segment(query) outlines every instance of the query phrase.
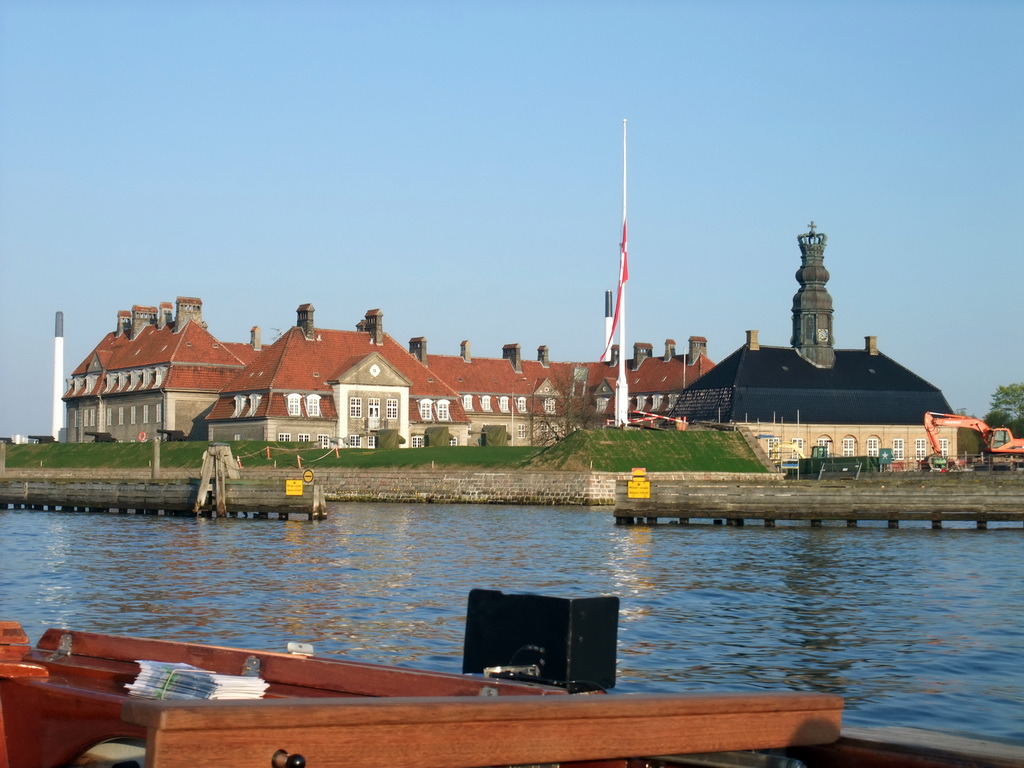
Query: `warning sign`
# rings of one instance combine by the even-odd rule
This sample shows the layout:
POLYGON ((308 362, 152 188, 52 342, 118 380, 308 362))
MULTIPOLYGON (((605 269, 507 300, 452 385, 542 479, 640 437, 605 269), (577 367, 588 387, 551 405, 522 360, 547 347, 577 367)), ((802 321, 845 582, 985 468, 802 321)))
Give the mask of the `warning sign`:
POLYGON ((645 480, 631 480, 627 482, 627 498, 632 499, 651 499, 651 494, 650 489, 651 483, 645 480))
POLYGON ((287 479, 285 482, 285 492, 287 496, 302 496, 304 484, 301 479, 287 479))
POLYGON ((313 482, 314 476, 314 472, 310 469, 306 469, 303 474, 303 481, 308 484, 313 482))

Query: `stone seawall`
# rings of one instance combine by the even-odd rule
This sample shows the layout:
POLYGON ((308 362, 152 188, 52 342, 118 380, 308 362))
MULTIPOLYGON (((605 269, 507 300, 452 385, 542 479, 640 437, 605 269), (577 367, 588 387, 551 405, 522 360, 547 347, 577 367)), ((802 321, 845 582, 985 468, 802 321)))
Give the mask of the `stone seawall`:
MULTIPOLYGON (((629 473, 541 471, 507 471, 455 469, 318 469, 312 465, 316 481, 323 488, 328 501, 361 501, 443 503, 570 505, 614 505, 616 482, 629 479, 629 473)), ((8 469, 3 478, 42 481, 88 480, 122 482, 138 482, 150 479, 151 473, 149 469, 110 471, 96 469, 80 470, 8 469)), ((773 483, 781 479, 776 475, 727 473, 650 473, 660 481, 694 482, 773 483)), ((301 479, 303 470, 296 468, 267 470, 241 470, 242 479, 301 479)), ((195 470, 163 469, 160 473, 162 480, 197 477, 195 470)))

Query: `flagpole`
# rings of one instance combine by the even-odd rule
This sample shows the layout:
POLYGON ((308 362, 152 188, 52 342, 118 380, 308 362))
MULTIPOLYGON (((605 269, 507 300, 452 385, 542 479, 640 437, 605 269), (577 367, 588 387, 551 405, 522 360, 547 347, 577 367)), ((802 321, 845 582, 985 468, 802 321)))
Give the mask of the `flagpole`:
POLYGON ((627 121, 623 118, 623 180, 622 203, 623 229, 620 250, 619 345, 619 367, 616 388, 616 426, 621 427, 627 423, 629 410, 628 405, 629 396, 625 365, 626 355, 625 311, 626 301, 625 283, 628 277, 626 224, 627 202, 627 121))

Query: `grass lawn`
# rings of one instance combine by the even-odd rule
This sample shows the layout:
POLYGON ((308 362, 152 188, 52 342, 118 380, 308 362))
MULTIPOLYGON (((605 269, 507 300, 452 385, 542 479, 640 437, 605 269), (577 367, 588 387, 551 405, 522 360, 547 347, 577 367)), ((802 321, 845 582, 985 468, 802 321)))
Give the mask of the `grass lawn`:
MULTIPOLYGON (((576 432, 556 445, 546 448, 524 447, 444 447, 388 450, 356 449, 327 450, 304 443, 231 442, 232 451, 245 468, 298 466, 360 468, 465 468, 627 472, 638 466, 653 471, 767 472, 738 433, 705 431, 667 432, 647 430, 594 430, 576 432)), ((148 443, 56 443, 5 446, 7 468, 90 468, 133 469, 150 467, 154 448, 148 443)), ((206 442, 173 442, 160 445, 160 464, 167 468, 200 468, 206 442)))

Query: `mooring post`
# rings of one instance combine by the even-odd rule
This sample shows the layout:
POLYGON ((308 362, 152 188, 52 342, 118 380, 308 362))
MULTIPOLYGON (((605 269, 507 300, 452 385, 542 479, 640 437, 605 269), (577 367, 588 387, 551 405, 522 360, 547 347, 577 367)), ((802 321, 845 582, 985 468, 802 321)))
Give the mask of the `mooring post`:
POLYGON ((6 442, 0 442, 0 478, 4 475, 5 471, 6 453, 6 442))
POLYGON ((153 452, 151 470, 151 479, 155 480, 159 480, 161 471, 160 464, 160 441, 159 437, 152 438, 153 448, 153 452))

